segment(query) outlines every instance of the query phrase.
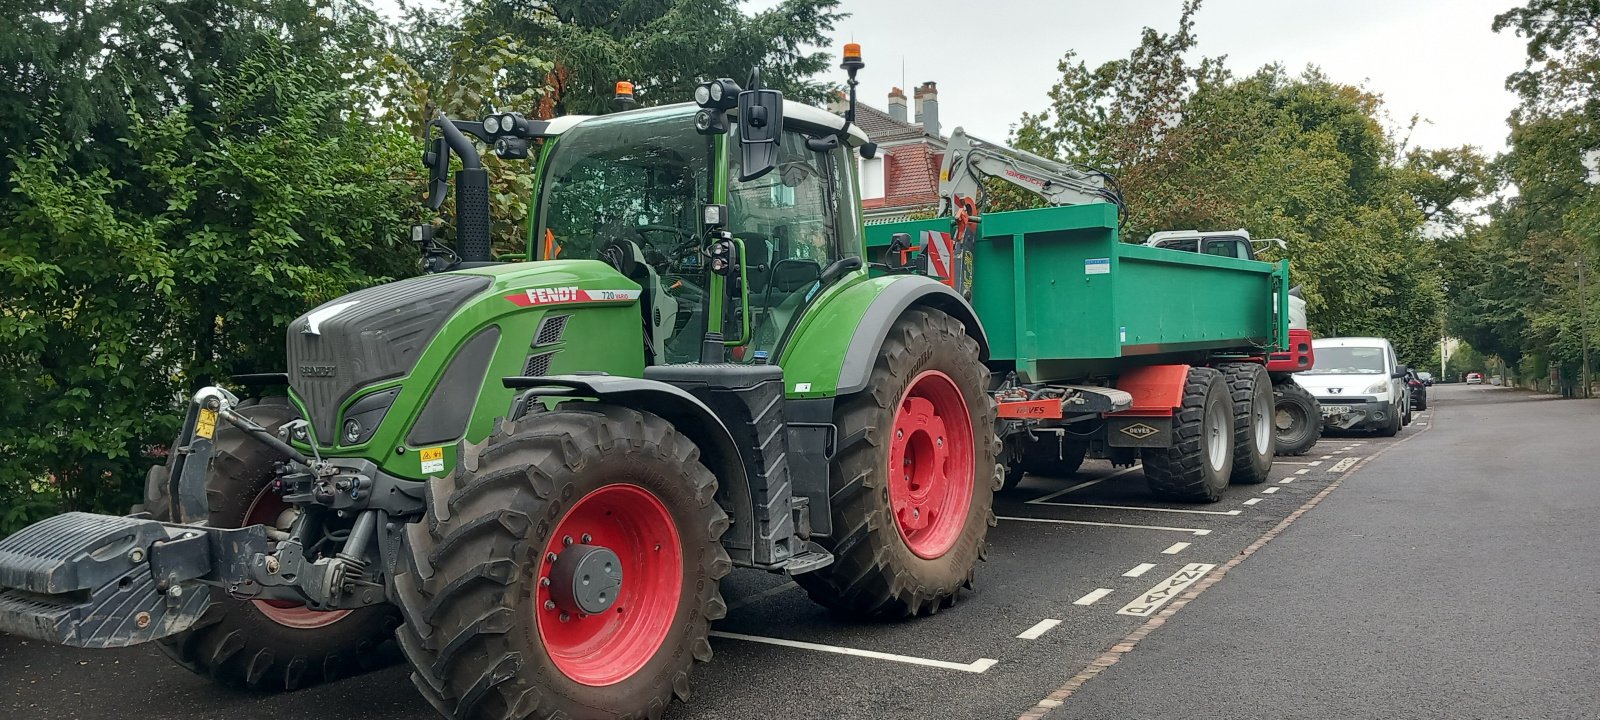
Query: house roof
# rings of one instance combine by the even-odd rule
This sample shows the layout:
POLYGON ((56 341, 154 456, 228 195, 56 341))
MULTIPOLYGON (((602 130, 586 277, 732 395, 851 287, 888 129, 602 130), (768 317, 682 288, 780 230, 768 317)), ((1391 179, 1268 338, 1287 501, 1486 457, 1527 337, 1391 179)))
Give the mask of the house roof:
POLYGON ((869 105, 858 102, 856 111, 855 124, 865 131, 868 136, 873 142, 881 144, 899 141, 920 140, 927 136, 921 124, 897 120, 885 112, 869 105))

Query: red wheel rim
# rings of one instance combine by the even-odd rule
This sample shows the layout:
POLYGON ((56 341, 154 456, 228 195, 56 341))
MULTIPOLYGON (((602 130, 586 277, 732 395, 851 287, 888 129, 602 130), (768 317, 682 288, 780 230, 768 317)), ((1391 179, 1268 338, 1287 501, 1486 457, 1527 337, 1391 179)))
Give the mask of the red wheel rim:
POLYGON ((551 660, 560 671, 574 681, 591 687, 614 684, 636 674, 664 644, 678 609, 683 580, 683 558, 678 530, 669 510, 656 495, 637 485, 612 483, 583 496, 560 520, 538 563, 541 580, 534 598, 535 623, 551 660), (542 580, 550 575, 553 564, 550 558, 572 543, 604 547, 615 553, 621 565, 621 585, 614 603, 606 611, 591 615, 565 613, 554 605, 549 587, 542 580))
POLYGON ((927 560, 941 557, 955 545, 965 525, 973 488, 974 435, 967 405, 958 385, 943 372, 928 370, 915 377, 897 406, 889 448, 888 471, 888 494, 898 530, 910 551, 927 560))
MULTIPOLYGON (((252 600, 253 605, 261 614, 279 625, 300 629, 314 629, 329 626, 347 617, 351 610, 320 611, 311 609, 300 602, 276 600, 252 600)), ((269 487, 262 490, 246 512, 244 526, 261 524, 277 528, 280 516, 290 507, 269 487)))

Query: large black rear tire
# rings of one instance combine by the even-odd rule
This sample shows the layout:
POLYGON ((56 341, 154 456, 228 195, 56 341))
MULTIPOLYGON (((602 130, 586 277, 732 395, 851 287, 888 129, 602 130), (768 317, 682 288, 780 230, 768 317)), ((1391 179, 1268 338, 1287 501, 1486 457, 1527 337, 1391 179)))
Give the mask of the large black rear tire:
POLYGON ((1171 446, 1164 448, 1145 448, 1140 451, 1148 487, 1157 497, 1188 502, 1217 502, 1228 485, 1233 463, 1233 438, 1234 414, 1226 383, 1221 372, 1212 368, 1194 366, 1189 369, 1185 382, 1181 405, 1172 417, 1171 446))
POLYGON ((987 393, 988 370, 979 359, 979 347, 957 319, 936 309, 912 308, 894 323, 883 343, 865 391, 839 400, 835 413, 840 445, 830 469, 834 537, 819 542, 837 557, 830 566, 795 578, 816 602, 844 614, 861 617, 896 618, 930 614, 954 603, 961 588, 969 587, 993 517, 993 494, 1003 483, 1003 470, 995 460, 1001 444, 994 431, 995 405, 987 393), (929 474, 935 466, 948 469, 934 477, 929 474))
POLYGON ((1274 397, 1269 374, 1264 366, 1256 363, 1243 362, 1222 364, 1217 368, 1223 373, 1233 406, 1234 422, 1234 452, 1231 482, 1235 484, 1259 484, 1268 481, 1275 454, 1275 438, 1274 397))
MULTIPOLYGON (((395 661, 394 653, 379 650, 399 623, 395 608, 383 604, 355 610, 318 613, 284 603, 264 603, 233 598, 220 588, 211 590, 211 603, 193 629, 158 641, 157 646, 179 664, 222 685, 240 689, 284 691, 313 686, 373 669, 395 661)), ((214 459, 207 480, 209 526, 238 528, 262 503, 277 499, 267 489, 274 465, 286 458, 225 422, 217 424, 214 459)), ((272 432, 298 415, 285 397, 268 397, 257 403, 243 402, 238 412, 272 432)), ((147 479, 146 508, 158 521, 170 519, 170 465, 153 468, 147 479)))
POLYGON ((426 518, 408 527, 395 587, 406 619, 397 636, 413 669, 412 682, 439 712, 455 720, 506 720, 572 718, 660 718, 674 698, 688 699, 691 665, 710 660, 709 623, 727 614, 719 587, 732 565, 719 540, 730 524, 714 497, 718 485, 692 441, 655 414, 598 403, 571 403, 502 423, 482 445, 463 444, 453 473, 429 481, 426 518), (560 594, 560 587, 588 587, 589 571, 575 564, 598 549, 613 553, 621 577, 608 606, 580 613, 560 594))
POLYGON ((1290 378, 1286 377, 1273 385, 1275 402, 1274 421, 1276 432, 1276 454, 1282 456, 1299 456, 1310 452, 1322 435, 1323 426, 1320 405, 1314 396, 1290 378))

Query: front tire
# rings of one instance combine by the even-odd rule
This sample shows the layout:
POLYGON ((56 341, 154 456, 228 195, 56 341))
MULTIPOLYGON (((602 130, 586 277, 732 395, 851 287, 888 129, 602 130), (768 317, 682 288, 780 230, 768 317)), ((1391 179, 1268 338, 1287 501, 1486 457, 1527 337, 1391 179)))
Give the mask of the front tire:
POLYGON ((1217 502, 1228 485, 1233 463, 1233 408, 1222 373, 1212 368, 1194 366, 1189 369, 1185 382, 1181 405, 1172 417, 1171 446, 1164 448, 1143 448, 1141 454, 1145 475, 1150 492, 1160 498, 1189 502, 1217 502))
POLYGON ((958 320, 938 310, 914 307, 895 322, 885 339, 865 391, 839 400, 835 414, 840 446, 830 470, 834 537, 820 542, 837 557, 831 566, 795 578, 816 602, 847 615, 876 618, 896 618, 930 614, 954 603, 960 590, 970 585, 992 518, 993 493, 1002 485, 1002 469, 995 461, 1001 444, 994 431, 995 405, 986 392, 988 371, 979 359, 979 347, 958 320))
POLYGON ((732 565, 719 540, 730 524, 714 497, 718 485, 693 442, 655 414, 602 404, 574 403, 502 423, 482 446, 463 444, 454 472, 429 482, 426 518, 408 527, 396 588, 406 620, 397 637, 413 668, 412 681, 437 711, 454 720, 660 717, 674 698, 688 699, 691 665, 710 660, 709 623, 727 613, 718 587, 732 565))
MULTIPOLYGON (((386 654, 378 649, 398 624, 398 614, 392 606, 380 605, 351 610, 313 611, 290 602, 241 600, 230 596, 221 588, 211 588, 211 603, 193 629, 158 641, 156 646, 180 665, 229 688, 282 691, 314 686, 394 662, 392 650, 386 654)), ((217 424, 214 459, 206 480, 209 526, 234 528, 257 523, 273 526, 288 508, 268 487, 273 480, 273 466, 286 458, 227 423, 217 424)), ((298 416, 285 397, 268 397, 255 404, 241 404, 238 412, 274 434, 280 426, 298 416)), ((170 519, 169 466, 153 468, 147 480, 146 507, 156 520, 170 519)))
POLYGON ((1235 484, 1259 484, 1268 481, 1275 453, 1275 415, 1271 379, 1265 367, 1256 363, 1228 363, 1218 367, 1223 374, 1232 401, 1234 418, 1234 450, 1231 482, 1235 484))

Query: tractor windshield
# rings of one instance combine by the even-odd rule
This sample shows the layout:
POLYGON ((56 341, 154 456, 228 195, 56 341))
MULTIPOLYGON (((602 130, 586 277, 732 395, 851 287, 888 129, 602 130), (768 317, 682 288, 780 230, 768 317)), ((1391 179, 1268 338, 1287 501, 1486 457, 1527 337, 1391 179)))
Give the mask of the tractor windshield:
POLYGON ((694 246, 700 197, 706 187, 707 140, 693 131, 691 105, 659 112, 622 114, 586 121, 564 134, 549 158, 541 187, 540 227, 534 238, 538 257, 598 259, 621 239, 636 243, 646 259, 663 271, 681 255, 681 249, 694 246))

